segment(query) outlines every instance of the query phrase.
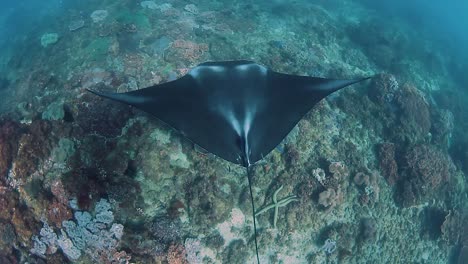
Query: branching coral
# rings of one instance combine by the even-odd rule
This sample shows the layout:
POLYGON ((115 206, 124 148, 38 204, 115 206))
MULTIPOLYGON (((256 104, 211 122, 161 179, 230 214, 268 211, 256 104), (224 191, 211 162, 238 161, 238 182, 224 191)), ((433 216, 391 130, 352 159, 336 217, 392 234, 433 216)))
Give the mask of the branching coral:
POLYGON ((115 262, 122 263, 127 263, 130 258, 126 253, 117 251, 117 248, 123 235, 123 225, 115 223, 113 223, 114 217, 111 210, 111 206, 106 200, 102 199, 96 204, 94 212, 94 218, 89 212, 75 211, 75 221, 62 221, 63 229, 60 229, 58 236, 55 232, 46 222, 40 232, 40 236, 33 237, 34 242, 34 246, 31 250, 31 253, 41 256, 55 253, 59 247, 68 259, 73 261, 79 259, 84 251, 94 260, 101 263, 111 263, 115 262))

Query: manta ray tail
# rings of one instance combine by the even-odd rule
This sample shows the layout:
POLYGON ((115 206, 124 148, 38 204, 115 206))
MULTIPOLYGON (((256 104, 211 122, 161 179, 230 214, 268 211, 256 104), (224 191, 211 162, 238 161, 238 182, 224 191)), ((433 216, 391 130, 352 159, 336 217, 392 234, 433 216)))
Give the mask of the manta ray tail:
POLYGON ((257 232, 255 214, 255 209, 253 196, 251 180, 252 174, 252 170, 251 166, 247 166, 246 168, 249 188, 251 201, 253 218, 254 228, 254 235, 255 247, 256 253, 257 263, 260 264, 258 252, 258 251, 257 232))

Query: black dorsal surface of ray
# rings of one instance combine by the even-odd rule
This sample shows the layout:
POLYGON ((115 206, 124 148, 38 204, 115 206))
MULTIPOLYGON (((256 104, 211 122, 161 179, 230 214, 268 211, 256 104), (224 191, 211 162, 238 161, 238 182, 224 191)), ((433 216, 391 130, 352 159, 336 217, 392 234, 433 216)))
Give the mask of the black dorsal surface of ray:
MULTIPOLYGON (((368 79, 363 78, 344 80, 292 75, 275 72, 259 64, 249 61, 232 61, 206 62, 195 67, 180 79, 125 93, 109 93, 90 91, 97 95, 131 105, 152 115, 164 122, 201 147, 221 158, 233 163, 246 167, 253 212, 255 215, 255 210, 251 185, 251 166, 271 152, 287 135, 301 119, 308 112, 321 100, 330 94, 352 84, 368 79)), ((257 261, 259 263, 256 228, 256 222, 254 216, 254 230, 257 261)))

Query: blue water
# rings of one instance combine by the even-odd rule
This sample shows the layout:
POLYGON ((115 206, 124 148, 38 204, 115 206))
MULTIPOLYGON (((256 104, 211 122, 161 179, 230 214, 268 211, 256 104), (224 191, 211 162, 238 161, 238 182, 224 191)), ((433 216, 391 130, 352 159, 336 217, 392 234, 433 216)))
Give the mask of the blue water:
POLYGON ((429 1, 418 0, 410 2, 404 1, 382 1, 377 3, 374 1, 362 1, 382 14, 388 14, 396 17, 405 19, 413 27, 417 30, 423 31, 431 35, 427 38, 440 41, 445 45, 449 45, 455 48, 459 51, 466 51, 463 47, 468 42, 468 34, 466 30, 468 26, 468 22, 465 16, 468 6, 467 1, 457 0, 447 3, 443 3, 439 1, 429 1))

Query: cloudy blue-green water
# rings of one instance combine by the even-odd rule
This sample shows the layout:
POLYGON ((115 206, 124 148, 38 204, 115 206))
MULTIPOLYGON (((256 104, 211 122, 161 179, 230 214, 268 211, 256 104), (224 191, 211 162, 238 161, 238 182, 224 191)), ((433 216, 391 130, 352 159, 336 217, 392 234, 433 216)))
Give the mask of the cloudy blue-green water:
MULTIPOLYGON (((460 0, 447 2, 418 0, 410 1, 333 0, 295 1, 184 1, 180 0, 52 1, 0 1, 0 263, 258 263, 275 263, 468 263, 468 50, 468 2, 460 0), (274 71, 288 74, 337 79, 373 77, 368 80, 333 93, 315 105, 297 124, 283 141, 250 168, 256 227, 254 231, 250 193, 245 168, 222 159, 187 140, 183 134, 143 111, 93 95, 87 89, 104 92, 129 92, 176 80, 200 63, 249 59, 274 71)), ((267 123, 280 131, 286 122, 279 113, 290 113, 295 106, 291 104, 253 121, 252 128, 267 123)), ((188 128, 204 122, 218 108, 187 120, 188 128)), ((225 138, 221 128, 207 127, 216 143, 225 138)), ((206 101, 192 102, 181 93, 183 108, 204 106, 206 101)), ((285 101, 293 91, 291 83, 284 82, 285 101)), ((260 141, 270 142, 273 133, 264 133, 260 141)), ((222 107, 233 104, 233 98, 225 98, 222 107)), ((264 102, 274 97, 267 93, 259 101, 264 102)))

